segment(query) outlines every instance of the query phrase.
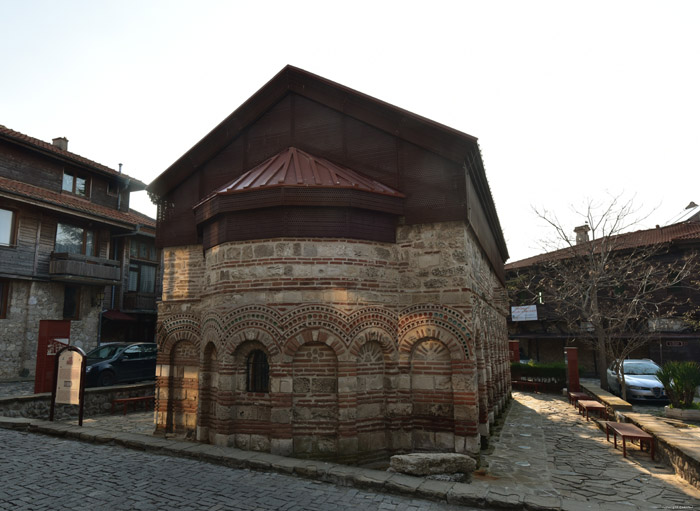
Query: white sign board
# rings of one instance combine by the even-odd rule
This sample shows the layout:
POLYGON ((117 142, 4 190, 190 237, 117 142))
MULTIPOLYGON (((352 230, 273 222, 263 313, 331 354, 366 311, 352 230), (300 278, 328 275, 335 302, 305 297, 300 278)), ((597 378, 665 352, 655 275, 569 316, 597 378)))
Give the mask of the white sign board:
POLYGON ((511 306, 511 313, 512 321, 537 321, 537 305, 530 305, 526 306, 511 306))
POLYGON ((83 359, 83 355, 76 351, 66 350, 59 355, 57 380, 56 385, 56 403, 76 405, 80 404, 79 400, 80 396, 81 372, 83 359))

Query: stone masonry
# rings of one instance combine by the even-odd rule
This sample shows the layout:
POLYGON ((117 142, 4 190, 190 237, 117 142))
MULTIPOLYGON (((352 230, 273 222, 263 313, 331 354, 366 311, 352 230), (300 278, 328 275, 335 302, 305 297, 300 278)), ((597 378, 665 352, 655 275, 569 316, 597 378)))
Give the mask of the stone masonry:
POLYGON ((201 441, 284 455, 353 461, 377 459, 396 452, 439 451, 475 454, 509 393, 505 293, 469 227, 463 221, 398 226, 395 243, 325 238, 285 238, 223 243, 203 252, 201 244, 164 248, 163 300, 159 308, 158 335, 157 429, 191 432, 201 441), (246 361, 253 350, 263 351, 269 362, 269 392, 246 391, 246 361))

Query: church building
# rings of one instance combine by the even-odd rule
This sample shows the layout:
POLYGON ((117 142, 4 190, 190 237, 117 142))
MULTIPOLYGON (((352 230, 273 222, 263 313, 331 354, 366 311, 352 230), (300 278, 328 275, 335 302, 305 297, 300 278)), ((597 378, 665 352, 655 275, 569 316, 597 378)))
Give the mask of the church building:
POLYGON ((198 441, 291 456, 352 462, 368 461, 401 452, 436 451, 475 454, 510 393, 504 269, 508 255, 476 138, 292 66, 287 66, 150 184, 148 190, 158 203, 157 246, 163 249, 163 293, 158 312, 157 337, 159 356, 156 403, 156 430, 195 435, 198 441))

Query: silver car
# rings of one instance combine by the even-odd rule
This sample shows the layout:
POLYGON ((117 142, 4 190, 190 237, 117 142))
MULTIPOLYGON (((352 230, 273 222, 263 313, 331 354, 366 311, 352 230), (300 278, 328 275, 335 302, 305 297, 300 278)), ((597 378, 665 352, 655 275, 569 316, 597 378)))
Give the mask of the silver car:
MULTIPOLYGON (((665 390, 660 380, 656 377, 656 373, 660 370, 659 366, 649 359, 626 359, 623 363, 624 376, 627 392, 627 399, 650 400, 667 400, 665 390)), ((609 387, 616 394, 621 395, 621 385, 618 379, 617 371, 620 361, 616 359, 607 370, 607 379, 609 387)))

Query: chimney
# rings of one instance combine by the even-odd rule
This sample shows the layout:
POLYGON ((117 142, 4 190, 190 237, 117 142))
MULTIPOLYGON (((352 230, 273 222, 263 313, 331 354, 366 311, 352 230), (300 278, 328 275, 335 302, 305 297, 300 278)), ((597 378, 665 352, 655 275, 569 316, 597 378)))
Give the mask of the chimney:
POLYGON ((57 137, 59 138, 54 138, 52 141, 54 146, 61 150, 66 151, 67 151, 68 143, 68 139, 64 137, 57 137))
POLYGON ((576 234, 576 244, 587 243, 589 240, 588 232, 590 231, 590 227, 586 224, 585 225, 576 227, 574 231, 576 234))

